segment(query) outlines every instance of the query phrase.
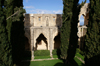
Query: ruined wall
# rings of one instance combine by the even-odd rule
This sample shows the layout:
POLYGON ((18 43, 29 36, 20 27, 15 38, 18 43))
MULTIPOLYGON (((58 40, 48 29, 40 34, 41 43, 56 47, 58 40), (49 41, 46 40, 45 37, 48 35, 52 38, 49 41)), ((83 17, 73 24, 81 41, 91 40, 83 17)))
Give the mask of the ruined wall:
POLYGON ((84 19, 84 25, 88 25, 89 17, 89 13, 87 13, 84 19))
POLYGON ((84 17, 84 25, 87 25, 88 24, 89 12, 89 3, 85 3, 83 7, 82 5, 82 7, 79 14, 79 20, 78 18, 79 21, 78 26, 80 26, 80 18, 82 14, 84 17))
POLYGON ((62 24, 62 18, 61 14, 25 14, 25 22, 24 26, 27 27, 45 27, 50 26, 48 27, 52 26, 50 27, 59 26, 59 28, 62 24))
MULTIPOLYGON (((60 14, 25 14, 25 20, 24 25, 25 29, 24 27, 25 31, 25 35, 28 39, 29 43, 31 47, 31 51, 32 49, 32 48, 40 50, 42 49, 46 50, 47 48, 49 51, 52 44, 52 49, 59 47, 57 46, 58 44, 57 43, 61 43, 56 41, 55 39, 54 41, 54 39, 58 34, 59 32, 60 34, 60 28, 62 25, 62 15, 60 14), (41 33, 42 34, 45 36, 45 37, 48 44, 46 47, 46 43, 42 40, 41 41, 39 47, 35 47, 38 45, 36 45, 37 39, 41 33), (55 40, 56 42, 55 44, 55 40)), ((79 16, 79 20, 80 20, 80 16, 83 15, 84 17, 84 24, 86 26, 88 24, 89 12, 89 8, 88 10, 89 4, 85 3, 87 4, 83 4, 85 5, 81 8, 79 16)), ((80 21, 78 24, 78 35, 79 39, 77 40, 80 40, 80 37, 84 36, 82 35, 87 33, 83 31, 84 27, 84 26, 82 28, 80 25, 80 21)))
POLYGON ((50 47, 51 43, 52 43, 52 49, 54 49, 54 42, 55 44, 54 39, 56 35, 57 37, 57 35, 60 30, 61 25, 62 27, 62 15, 60 14, 25 14, 25 20, 24 24, 25 28, 25 35, 28 39, 32 49, 34 46, 34 50, 46 50, 46 49, 50 50, 50 47), (46 44, 43 40, 41 37, 41 41, 38 43, 37 44, 37 39, 41 33, 42 34, 43 34, 46 39, 47 43, 47 46, 46 44), (53 41, 51 42, 49 41, 53 41))

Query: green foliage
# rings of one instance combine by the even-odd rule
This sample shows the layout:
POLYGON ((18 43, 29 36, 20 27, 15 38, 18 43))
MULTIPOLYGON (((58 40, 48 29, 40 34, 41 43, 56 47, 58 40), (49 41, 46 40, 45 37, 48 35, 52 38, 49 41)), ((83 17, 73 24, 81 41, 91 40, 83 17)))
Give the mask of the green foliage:
POLYGON ((8 38, 6 30, 6 20, 2 6, 4 6, 4 0, 0 0, 0 66, 12 66, 12 59, 11 50, 11 46, 9 45, 8 38))
POLYGON ((48 50, 36 50, 35 52, 34 50, 34 55, 37 56, 49 56, 50 55, 50 51, 48 50))
MULTIPOLYGON (((14 12, 14 0, 6 0, 7 4, 6 2, 6 18, 7 18, 13 14, 14 12)), ((12 22, 12 18, 11 18, 7 20, 7 26, 6 26, 8 34, 8 39, 11 44, 11 32, 12 22)))
POLYGON ((24 21, 23 23, 24 18, 23 13, 25 13, 25 11, 22 7, 18 8, 17 7, 13 9, 15 9, 15 12, 17 8, 19 10, 20 8, 20 12, 17 13, 19 14, 14 15, 12 20, 13 22, 12 23, 11 34, 12 32, 11 37, 11 41, 12 39, 11 43, 13 48, 12 47, 13 52, 12 50, 14 63, 18 63, 21 62, 22 58, 23 60, 25 46, 24 44, 25 44, 24 38, 25 40, 24 31, 24 21))
POLYGON ((84 56, 83 56, 79 53, 77 53, 74 55, 82 59, 83 60, 84 60, 84 56))
POLYGON ((84 52, 86 64, 90 63, 88 62, 92 63, 93 66, 93 62, 95 65, 95 62, 98 63, 100 62, 100 7, 99 9, 100 4, 100 0, 90 0, 90 6, 89 19, 87 31, 85 43, 85 48, 84 52), (95 57, 97 58, 94 58, 95 57))
POLYGON ((80 53, 81 51, 78 47, 76 50, 76 53, 80 53))
POLYGON ((78 20, 79 10, 78 12, 77 5, 79 0, 73 0, 72 4, 73 2, 72 9, 72 18, 70 23, 71 23, 70 35, 69 44, 69 48, 67 53, 68 53, 67 59, 69 63, 70 62, 74 59, 74 57, 75 55, 78 42, 77 32, 78 30, 77 26, 78 20))
POLYGON ((63 16, 62 17, 63 21, 61 29, 61 58, 66 59, 67 55, 68 48, 69 44, 70 34, 71 25, 72 15, 72 11, 73 5, 72 0, 63 0, 64 7, 63 10, 63 16), (70 8, 69 9, 69 7, 70 7, 70 8))
POLYGON ((57 55, 57 50, 55 48, 52 52, 53 55, 57 55))
POLYGON ((77 44, 77 37, 78 39, 77 34, 77 30, 78 16, 79 12, 76 11, 78 11, 77 8, 78 0, 63 0, 64 7, 63 10, 63 17, 62 15, 63 23, 61 29, 61 58, 66 59, 67 57, 68 60, 72 60, 74 58, 77 44))
POLYGON ((81 6, 83 6, 86 2, 88 0, 83 1, 85 2, 82 1, 81 6))
POLYGON ((24 48, 25 50, 24 46, 25 47, 24 43, 25 45, 24 40, 25 36, 24 35, 24 21, 23 23, 24 18, 23 13, 25 13, 25 10, 23 8, 23 0, 16 0, 18 1, 14 0, 7 0, 6 3, 7 1, 6 9, 7 7, 6 13, 7 11, 6 15, 7 13, 6 17, 8 18, 9 17, 11 18, 7 19, 7 24, 8 38, 10 43, 12 47, 12 51, 13 63, 16 64, 20 63, 24 56, 24 48))
POLYGON ((0 20, 1 18, 0 23, 0 53, 1 51, 0 56, 0 64, 1 64, 0 66, 13 66, 11 65, 12 63, 12 57, 13 59, 13 63, 15 63, 15 64, 20 62, 24 55, 23 56, 24 52, 24 45, 25 47, 24 42, 24 37, 25 39, 24 34, 24 24, 23 22, 24 18, 23 13, 25 13, 25 10, 23 8, 23 0, 16 0, 18 1, 14 0, 0 0, 0 20), (18 9, 19 11, 19 12, 15 14, 15 13, 18 9), (11 17, 8 19, 6 18, 11 17), (6 22, 7 19, 7 24, 6 22), (11 53, 12 51, 12 55, 11 53))

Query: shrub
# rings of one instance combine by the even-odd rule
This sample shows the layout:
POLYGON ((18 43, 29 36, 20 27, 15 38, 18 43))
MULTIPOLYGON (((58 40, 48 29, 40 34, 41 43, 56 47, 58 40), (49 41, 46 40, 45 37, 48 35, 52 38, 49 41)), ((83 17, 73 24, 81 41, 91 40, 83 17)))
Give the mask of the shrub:
POLYGON ((52 52, 53 55, 57 55, 57 50, 55 48, 52 52))
POLYGON ((35 51, 34 52, 34 56, 49 56, 50 55, 50 51, 48 50, 37 50, 35 51))
POLYGON ((80 53, 81 51, 78 47, 76 50, 76 53, 80 53))

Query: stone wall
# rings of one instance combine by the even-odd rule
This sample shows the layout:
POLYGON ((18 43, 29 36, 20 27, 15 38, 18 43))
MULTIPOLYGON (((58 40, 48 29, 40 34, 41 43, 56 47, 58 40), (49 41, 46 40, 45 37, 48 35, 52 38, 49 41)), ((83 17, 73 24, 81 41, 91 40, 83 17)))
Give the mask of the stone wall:
POLYGON ((80 18, 82 14, 84 18, 84 25, 87 25, 88 24, 88 20, 89 16, 88 18, 89 14, 89 3, 85 3, 83 7, 82 5, 82 7, 79 14, 79 20, 78 18, 79 21, 78 26, 80 26, 80 18))
POLYGON ((61 14, 25 14, 25 22, 24 26, 27 27, 55 27, 53 26, 57 27, 57 26, 61 27, 62 23, 62 18, 61 14))
MULTIPOLYGON (((25 20, 24 24, 25 28, 25 35, 28 39, 32 50, 33 47, 35 51, 36 50, 47 50, 45 49, 50 50, 50 46, 52 43, 52 49, 54 49, 54 44, 55 46, 54 42, 55 44, 54 39, 58 34, 60 30, 60 28, 62 25, 62 15, 60 14, 25 14, 25 20), (43 40, 41 37, 41 41, 40 44, 41 42, 40 46, 38 43, 37 45, 37 38, 38 38, 40 34, 43 34, 46 39, 47 43, 47 47, 46 44, 43 40)), ((56 48, 58 47, 60 46, 56 46, 56 48)))

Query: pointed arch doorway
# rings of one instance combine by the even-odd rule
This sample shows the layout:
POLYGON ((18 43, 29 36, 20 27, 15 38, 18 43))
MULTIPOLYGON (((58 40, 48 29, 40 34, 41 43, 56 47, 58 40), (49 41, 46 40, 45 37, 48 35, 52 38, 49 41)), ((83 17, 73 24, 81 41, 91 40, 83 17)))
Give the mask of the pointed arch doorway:
POLYGON ((47 50, 48 49, 48 45, 47 38, 41 33, 36 40, 35 46, 36 44, 36 50, 47 50))

